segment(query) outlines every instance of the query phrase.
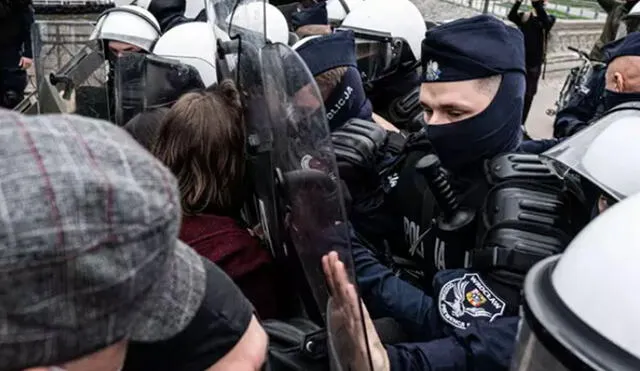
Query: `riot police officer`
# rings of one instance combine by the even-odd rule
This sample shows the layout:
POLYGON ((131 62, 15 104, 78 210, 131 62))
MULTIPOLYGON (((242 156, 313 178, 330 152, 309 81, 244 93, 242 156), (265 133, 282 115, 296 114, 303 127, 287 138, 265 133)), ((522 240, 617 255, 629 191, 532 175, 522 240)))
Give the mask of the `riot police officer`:
POLYGON ((0 107, 12 108, 22 101, 27 83, 27 71, 32 64, 31 27, 34 21, 33 11, 30 0, 1 0, 0 5, 0 107))
MULTIPOLYGON (((425 283, 430 283, 436 269, 451 268, 433 264, 433 257, 443 255, 449 244, 436 238, 433 222, 439 212, 433 189, 416 165, 423 156, 434 153, 438 156, 461 205, 473 210, 480 208, 488 188, 484 173, 484 163, 498 154, 517 150, 521 142, 522 132, 520 126, 525 87, 524 47, 521 32, 490 16, 479 16, 450 22, 428 31, 422 43, 422 83, 420 89, 420 100, 427 125, 425 130, 412 136, 404 150, 405 158, 399 165, 396 173, 397 185, 390 191, 386 201, 404 233, 400 236, 387 236, 394 255, 418 261, 425 260, 425 283)), ((472 241, 475 237, 475 230, 463 233, 472 241)))
POLYGON ((615 206, 597 218, 582 231, 563 255, 549 258, 535 265, 527 276, 524 287, 523 317, 511 370, 526 370, 530 371, 547 370, 636 370, 640 365, 640 349, 635 335, 640 328, 640 321, 633 315, 626 315, 625 309, 638 307, 637 296, 633 295, 635 284, 640 277, 637 267, 639 233, 636 222, 640 216, 640 195, 635 195, 615 206), (593 274, 601 271, 605 268, 604 274, 593 274))
MULTIPOLYGON (((522 302, 521 289, 524 285, 526 305, 532 304, 527 320, 532 331, 538 336, 545 335, 540 326, 552 325, 549 329, 556 329, 561 300, 544 292, 542 286, 534 286, 530 277, 524 284, 525 274, 537 263, 545 260, 532 271, 540 281, 548 280, 549 274, 543 273, 557 258, 543 259, 562 253, 574 233, 570 229, 581 229, 584 224, 569 225, 559 221, 580 217, 573 212, 565 213, 571 206, 566 193, 554 191, 553 177, 524 183, 512 178, 497 184, 489 194, 481 219, 489 224, 481 244, 469 250, 467 256, 470 268, 442 270, 434 278, 434 296, 429 296, 395 276, 391 270, 381 265, 369 251, 356 243, 352 244, 355 268, 360 294, 367 308, 364 320, 368 321, 368 312, 373 318, 390 317, 396 319, 407 333, 411 343, 381 344, 377 336, 369 336, 374 364, 383 369, 406 370, 418 369, 479 370, 507 370, 512 356, 517 328, 519 307, 522 302), (533 204, 551 206, 554 211, 542 218, 541 209, 533 204)), ((640 108, 639 104, 627 104, 616 108, 578 136, 569 139, 545 154, 565 176, 562 183, 569 187, 573 171, 598 187, 599 191, 615 202, 640 192, 640 179, 634 171, 640 154, 634 143, 640 131, 636 122, 640 108)), ((360 317, 354 287, 345 279, 344 268, 336 255, 330 254, 322 260, 334 300, 342 309, 357 321, 360 317)), ((584 297, 585 281, 592 284, 586 287, 599 287, 602 277, 593 274, 607 257, 601 254, 601 258, 567 265, 564 286, 570 289, 562 294, 584 297)), ((608 224, 607 228, 592 232, 590 225, 573 240, 572 245, 606 239, 605 229, 621 235, 632 229, 630 224, 608 224)), ((546 347, 555 347, 558 341, 583 342, 583 336, 568 340, 561 331, 543 339, 546 347)), ((489 167, 503 174, 512 172, 517 164, 496 160, 489 167)), ((551 168, 534 164, 530 155, 512 154, 500 157, 528 157, 525 163, 538 173, 551 168)), ((585 310, 595 305, 585 299, 579 308, 585 310)), ((358 334, 353 333, 355 341, 364 341, 358 334)), ((599 252, 608 243, 596 244, 599 252)), ((543 364, 540 369, 557 369, 543 364)), ((616 210, 615 206, 599 219, 616 210)), ((613 259, 623 250, 617 249, 613 259)), ((611 366, 605 369, 624 369, 611 366)), ((522 347, 529 346, 523 340, 522 347)), ((637 209, 637 198, 633 207, 637 209)))
POLYGON ((419 99, 420 76, 417 70, 421 55, 421 42, 427 29, 422 15, 416 5, 407 0, 401 0, 392 2, 376 1, 351 11, 345 18, 340 27, 355 30, 357 38, 359 65, 365 81, 365 88, 367 95, 372 102, 375 111, 400 129, 416 131, 422 127, 421 110, 419 99))
POLYGON ((589 92, 583 96, 579 95, 563 110, 559 112, 554 123, 554 136, 563 137, 572 135, 585 127, 595 119, 599 118, 603 113, 617 105, 622 103, 640 100, 640 86, 636 78, 640 72, 637 67, 640 56, 640 32, 632 32, 625 37, 608 44, 603 49, 606 60, 606 67, 596 68, 587 85, 589 92))
MULTIPOLYGON (((127 102, 120 101, 116 102, 118 95, 116 91, 117 79, 116 74, 118 68, 124 69, 121 57, 138 53, 150 53, 161 34, 161 28, 155 17, 147 10, 141 7, 132 5, 124 5, 109 9, 101 14, 90 38, 99 42, 109 66, 109 75, 106 90, 106 112, 99 117, 109 117, 119 125, 123 125, 138 112, 133 112, 132 106, 138 104, 131 99, 127 102), (121 27, 126 23, 128 27, 121 27)), ((140 84, 140 79, 122 78, 122 81, 129 80, 129 87, 125 92, 135 95, 139 94, 141 86, 133 87, 134 82, 140 84)))

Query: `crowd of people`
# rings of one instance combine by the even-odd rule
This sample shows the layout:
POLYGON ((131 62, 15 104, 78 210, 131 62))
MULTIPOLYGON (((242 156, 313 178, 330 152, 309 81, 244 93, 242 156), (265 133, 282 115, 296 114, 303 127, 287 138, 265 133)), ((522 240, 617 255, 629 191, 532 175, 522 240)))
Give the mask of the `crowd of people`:
MULTIPOLYGON (((281 8, 258 1, 213 1, 194 18, 185 17, 185 1, 156 1, 117 6, 100 15, 91 39, 108 69, 106 86, 91 90, 105 92, 104 110, 77 100, 72 114, 23 115, 0 107, 0 371, 61 370, 75 371, 327 369, 330 362, 356 370, 511 370, 615 369, 600 352, 628 352, 630 369, 639 364, 639 349, 571 305, 582 299, 568 296, 569 279, 581 255, 602 259, 602 252, 590 247, 595 235, 606 244, 611 222, 617 227, 611 242, 637 241, 632 217, 640 185, 633 175, 635 127, 627 124, 638 108, 624 104, 640 100, 640 36, 628 14, 635 2, 602 4, 610 17, 591 55, 605 65, 591 76, 589 91, 556 115, 553 139, 531 140, 523 130, 546 60, 546 48, 555 19, 545 11, 546 0, 533 0, 531 12, 519 12, 521 1, 516 1, 508 17, 515 26, 487 14, 455 20, 428 29, 421 14, 409 0, 368 0, 345 11, 339 20, 327 10, 341 1, 307 1, 281 8), (569 346, 564 336, 574 330, 586 338, 603 337, 606 345, 569 346), (274 144, 267 162, 258 162, 264 131, 274 144), (281 193, 293 192, 295 179, 313 184, 287 202, 281 193), (270 197, 280 196, 273 210, 262 207, 264 189, 270 197), (254 51, 280 45, 280 59, 254 51), (568 330, 557 332, 556 311, 565 317, 568 330), (299 174, 324 175, 322 188, 299 174), (553 272, 556 285, 547 284, 541 270, 553 272), (294 169, 275 166, 293 161, 294 169), (288 92, 266 91, 278 85, 288 92)), ((34 17, 29 3, 0 0, 0 106, 12 109, 22 98, 33 55, 29 29, 34 17)), ((592 284, 606 291, 606 280, 592 284)))

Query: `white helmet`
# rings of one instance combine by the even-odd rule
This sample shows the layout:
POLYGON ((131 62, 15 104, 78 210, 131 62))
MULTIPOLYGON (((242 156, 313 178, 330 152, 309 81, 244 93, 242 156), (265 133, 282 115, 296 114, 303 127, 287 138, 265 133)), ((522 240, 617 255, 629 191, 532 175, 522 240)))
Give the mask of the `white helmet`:
POLYGON ((230 40, 221 30, 216 30, 214 36, 214 31, 208 23, 204 22, 190 22, 176 26, 165 33, 158 41, 152 52, 159 56, 180 61, 182 63, 193 66, 199 73, 205 86, 209 86, 217 82, 216 59, 216 37, 221 37, 225 42, 230 40))
POLYGON ((284 44, 288 44, 289 38, 289 30, 287 22, 281 11, 276 7, 270 4, 259 1, 255 1, 241 5, 227 17, 226 22, 231 22, 233 26, 241 27, 260 34, 264 34, 265 30, 264 23, 266 19, 266 35, 267 39, 274 43, 279 42, 284 44))
POLYGON ((146 52, 150 52, 161 34, 160 25, 154 16, 147 10, 137 6, 131 5, 125 5, 112 8, 102 13, 89 40, 110 40, 122 42, 130 44, 140 48, 146 52))
POLYGON ((640 136, 640 106, 636 107, 620 108, 614 110, 590 126, 544 153, 543 155, 567 166, 595 184, 616 200, 620 200, 640 191, 640 148, 637 141, 640 136))
POLYGON ((421 44, 426 32, 426 24, 418 8, 409 0, 367 0, 366 5, 351 11, 344 20, 341 27, 367 30, 390 33, 392 37, 404 39, 408 44, 416 60, 419 61, 421 57, 421 44))
POLYGON ((549 258, 535 265, 528 274, 524 286, 523 317, 511 370, 539 371, 544 370, 637 370, 640 363, 640 342, 638 338, 640 323, 635 311, 640 305, 640 298, 635 291, 640 280, 640 270, 637 265, 640 260, 640 194, 636 194, 610 208, 585 227, 571 243, 563 255, 549 258))
POLYGON ((344 20, 348 13, 361 6, 364 2, 364 0, 328 0, 326 5, 327 9, 328 20, 332 24, 336 23, 339 24, 344 20), (345 10, 345 4, 349 8, 345 10))

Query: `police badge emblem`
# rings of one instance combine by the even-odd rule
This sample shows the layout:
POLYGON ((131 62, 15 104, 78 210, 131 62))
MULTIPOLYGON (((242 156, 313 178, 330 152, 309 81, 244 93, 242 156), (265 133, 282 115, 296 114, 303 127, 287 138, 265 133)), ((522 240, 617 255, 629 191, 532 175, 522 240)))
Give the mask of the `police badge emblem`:
POLYGON ((438 80, 441 74, 441 71, 440 71, 438 62, 431 60, 427 63, 425 74, 425 77, 426 81, 434 81, 438 80))
POLYGON ((476 288, 476 289, 466 293, 466 298, 469 303, 475 307, 479 307, 487 301, 486 297, 476 288))
POLYGON ((454 279, 444 284, 440 292, 438 306, 439 312, 442 319, 453 326, 460 329, 466 329, 475 318, 484 318, 490 322, 503 315, 506 307, 505 302, 491 291, 477 274, 473 274, 466 274, 460 278, 454 279))

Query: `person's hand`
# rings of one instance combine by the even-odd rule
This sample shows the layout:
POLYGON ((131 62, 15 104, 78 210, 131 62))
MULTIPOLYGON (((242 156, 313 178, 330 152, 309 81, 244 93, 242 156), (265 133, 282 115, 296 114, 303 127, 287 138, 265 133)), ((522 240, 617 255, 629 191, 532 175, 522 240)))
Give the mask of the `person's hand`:
POLYGON ((25 57, 21 57, 19 64, 19 67, 23 69, 23 70, 27 70, 32 66, 33 62, 34 61, 30 58, 25 57))
POLYGON ((346 332, 345 336, 349 336, 349 347, 352 351, 351 358, 351 369, 357 371, 370 371, 367 347, 370 350, 374 371, 390 371, 389 359, 385 349, 376 331, 370 316, 364 304, 359 302, 355 287, 349 281, 344 264, 340 261, 337 252, 332 252, 322 257, 322 265, 333 301, 333 308, 336 312, 335 314, 345 328, 346 332), (363 316, 367 337, 362 331, 363 316), (362 310, 361 316, 360 306, 362 310))
POLYGON ((379 115, 375 113, 372 114, 373 121, 384 128, 385 130, 393 132, 400 132, 400 130, 394 125, 379 115))

